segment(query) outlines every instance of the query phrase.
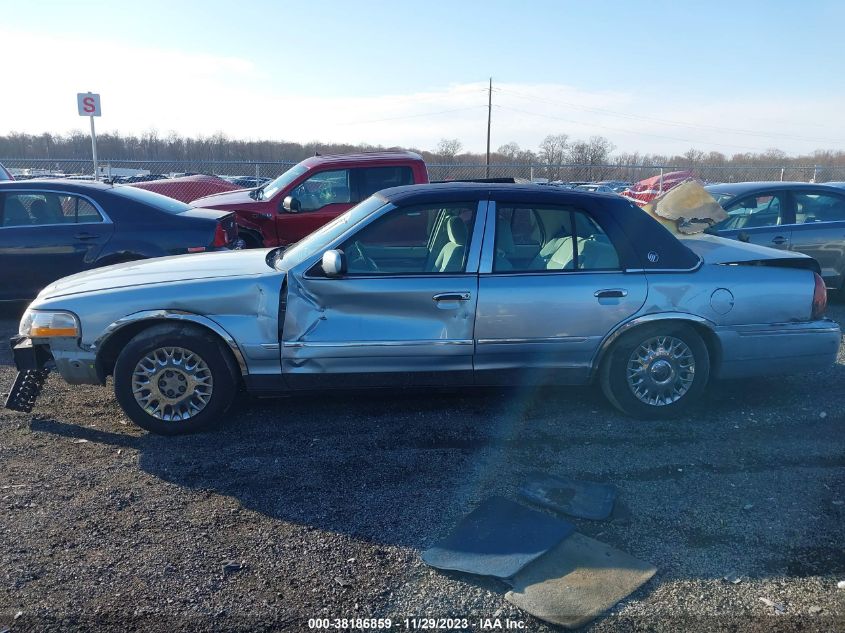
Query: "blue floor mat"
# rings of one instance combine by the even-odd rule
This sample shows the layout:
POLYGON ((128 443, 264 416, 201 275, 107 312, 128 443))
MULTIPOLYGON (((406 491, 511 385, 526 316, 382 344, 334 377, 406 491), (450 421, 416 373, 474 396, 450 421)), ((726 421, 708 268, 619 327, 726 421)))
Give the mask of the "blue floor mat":
POLYGON ((521 488, 519 496, 530 502, 568 515, 586 519, 599 520, 607 519, 612 513, 616 496, 616 490, 612 485, 586 482, 580 482, 540 473, 533 473, 530 481, 521 488))
POLYGON ((564 521, 501 497, 493 497, 484 501, 472 512, 461 520, 453 530, 444 540, 422 553, 422 560, 433 567, 507 579, 573 533, 575 527, 564 521))

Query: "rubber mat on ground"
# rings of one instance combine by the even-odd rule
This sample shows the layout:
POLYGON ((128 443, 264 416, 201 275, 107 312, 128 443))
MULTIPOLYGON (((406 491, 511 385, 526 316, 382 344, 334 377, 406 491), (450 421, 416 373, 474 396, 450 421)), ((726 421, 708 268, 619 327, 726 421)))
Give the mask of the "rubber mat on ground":
POLYGON ((422 560, 433 567, 495 577, 502 579, 511 577, 529 563, 545 553, 573 533, 574 527, 567 522, 501 497, 493 497, 484 501, 472 512, 461 520, 453 530, 444 540, 422 553, 422 560))
POLYGON ((511 581, 513 589, 504 596, 512 604, 543 620, 569 628, 576 628, 584 625, 623 599, 649 580, 656 572, 656 568, 606 544, 576 533, 516 574, 511 581))
POLYGON ((588 482, 580 482, 538 473, 533 475, 530 481, 521 488, 520 494, 525 500, 571 516, 595 520, 605 520, 612 513, 616 496, 616 489, 612 485, 588 482))

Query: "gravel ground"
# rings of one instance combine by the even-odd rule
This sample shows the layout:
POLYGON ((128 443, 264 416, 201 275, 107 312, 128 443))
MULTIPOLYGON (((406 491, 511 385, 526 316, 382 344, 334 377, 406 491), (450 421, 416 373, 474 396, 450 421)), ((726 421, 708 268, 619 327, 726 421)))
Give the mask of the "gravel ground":
MULTIPOLYGON (((479 618, 510 618, 531 631, 557 630, 508 605, 503 584, 456 573, 438 573, 422 564, 418 555, 489 494, 513 495, 529 471, 616 484, 623 509, 611 522, 574 521, 580 531, 656 565, 659 571, 650 582, 586 629, 592 631, 643 630, 845 630, 845 555, 845 352, 836 366, 820 374, 713 385, 706 399, 683 420, 639 423, 619 416, 594 389, 420 394, 382 393, 245 402, 230 413, 226 427, 214 433, 169 439, 146 434, 128 423, 107 387, 72 388, 52 376, 33 415, 0 411, 0 631, 95 629, 162 631, 306 630, 312 617, 470 617, 472 631, 482 630, 479 618), (742 578, 736 585, 722 579, 730 573, 742 578)), ((14 375, 6 349, 0 354, 0 385, 7 389, 14 375)), ((0 317, 0 337, 16 329, 16 317, 7 313, 0 317)), ((845 305, 831 306, 830 315, 845 326, 845 305)))

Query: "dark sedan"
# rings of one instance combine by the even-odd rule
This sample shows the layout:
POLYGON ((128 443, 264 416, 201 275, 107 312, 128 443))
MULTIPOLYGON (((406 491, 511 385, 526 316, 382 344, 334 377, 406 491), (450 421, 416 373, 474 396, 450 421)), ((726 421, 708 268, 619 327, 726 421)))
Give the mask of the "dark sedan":
POLYGON ((845 280, 845 191, 835 186, 794 182, 747 182, 712 185, 705 187, 729 214, 729 218, 708 230, 721 236, 780 249, 800 252, 815 258, 820 265, 822 276, 828 288, 842 291, 845 280))
POLYGON ((238 237, 233 214, 209 209, 194 209, 185 204, 161 195, 133 187, 53 180, 0 182, 0 301, 31 299, 44 287, 59 278, 96 267, 147 258, 229 248, 238 237))

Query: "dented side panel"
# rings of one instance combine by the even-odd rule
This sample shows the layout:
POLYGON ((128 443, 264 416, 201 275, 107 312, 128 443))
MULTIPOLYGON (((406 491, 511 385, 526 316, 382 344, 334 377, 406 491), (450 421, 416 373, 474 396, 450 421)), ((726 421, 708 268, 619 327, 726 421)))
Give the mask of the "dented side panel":
POLYGON ((706 265, 693 274, 685 273, 650 274, 648 297, 639 314, 666 312, 690 313, 703 318, 717 326, 805 321, 810 318, 814 284, 812 271, 799 269, 738 265, 706 265))
POLYGON ((122 324, 133 320, 132 316, 141 313, 172 312, 184 312, 203 316, 218 324, 236 343, 243 356, 249 374, 281 374, 278 340, 278 318, 279 292, 284 279, 284 273, 273 272, 263 275, 241 277, 194 279, 163 284, 112 289, 62 297, 37 299, 31 306, 35 309, 49 309, 54 308, 72 311, 80 317, 82 332, 79 349, 95 354, 106 338, 122 324))
POLYGON ((283 371, 287 374, 419 372, 432 371, 442 372, 446 382, 450 372, 472 372, 473 334, 478 278, 473 274, 325 279, 292 274, 289 279, 282 347, 283 371), (459 299, 435 300, 445 294, 461 295, 459 299))

